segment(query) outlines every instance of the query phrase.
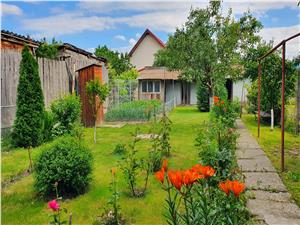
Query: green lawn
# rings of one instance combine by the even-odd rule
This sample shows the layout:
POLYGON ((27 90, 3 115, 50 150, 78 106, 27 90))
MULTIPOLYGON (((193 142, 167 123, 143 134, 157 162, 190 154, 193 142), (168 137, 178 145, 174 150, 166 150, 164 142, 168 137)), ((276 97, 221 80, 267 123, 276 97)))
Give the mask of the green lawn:
MULTIPOLYGON (((289 133, 285 132, 285 155, 286 173, 279 173, 283 181, 294 198, 300 207, 300 136, 295 136, 289 133)), ((280 128, 276 128, 271 132, 270 127, 266 126, 261 126, 261 137, 259 143, 266 153, 270 159, 277 170, 281 171, 280 157, 281 147, 281 132, 280 128)), ((255 120, 253 115, 243 115, 242 119, 248 129, 249 129, 253 136, 257 138, 257 121, 255 120)))
MULTIPOLYGON (((93 129, 85 129, 85 141, 94 156, 93 171, 93 180, 87 193, 74 199, 64 201, 63 206, 73 213, 73 224, 83 225, 92 223, 93 219, 97 215, 102 214, 102 208, 106 203, 110 194, 109 191, 110 175, 109 170, 113 167, 117 167, 119 161, 121 157, 112 154, 114 147, 117 143, 121 143, 128 144, 131 139, 130 133, 134 131, 136 127, 140 127, 143 134, 148 132, 151 124, 141 124, 137 125, 127 125, 122 128, 97 128, 97 145, 93 144, 93 129)), ((33 178, 31 174, 2 190, 2 224, 10 225, 39 224, 47 224, 49 212, 46 202, 38 199, 33 190, 33 178)), ((172 121, 171 143, 173 155, 169 161, 170 167, 182 168, 186 168, 196 163, 198 158, 196 149, 194 143, 197 127, 201 122, 208 119, 208 113, 200 113, 193 107, 179 107, 169 114, 172 121)), ((120 201, 123 214, 129 224, 144 225, 165 224, 163 219, 165 193, 161 190, 160 185, 153 176, 151 177, 148 192, 144 198, 136 199, 128 197, 127 189, 120 171, 117 171, 118 183, 119 190, 121 193, 120 201)), ((19 149, 2 153, 2 182, 27 169, 28 167, 28 158, 27 151, 23 149, 19 149)), ((149 147, 148 141, 141 141, 138 145, 139 154, 145 154, 149 147)), ((33 159, 35 159, 45 146, 33 149, 33 159)))

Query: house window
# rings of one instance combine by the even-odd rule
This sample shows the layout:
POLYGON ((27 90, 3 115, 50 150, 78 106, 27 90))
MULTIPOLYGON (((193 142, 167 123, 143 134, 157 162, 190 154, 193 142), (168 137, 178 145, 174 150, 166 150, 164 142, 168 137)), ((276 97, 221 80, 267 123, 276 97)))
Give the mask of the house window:
POLYGON ((153 93, 159 93, 160 91, 160 81, 151 81, 153 80, 145 81, 146 80, 142 81, 142 92, 153 93))

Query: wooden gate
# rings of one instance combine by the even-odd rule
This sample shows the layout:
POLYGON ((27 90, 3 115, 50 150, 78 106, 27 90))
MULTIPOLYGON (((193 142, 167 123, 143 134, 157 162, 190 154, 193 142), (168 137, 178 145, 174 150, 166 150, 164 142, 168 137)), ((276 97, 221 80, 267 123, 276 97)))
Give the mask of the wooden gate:
MULTIPOLYGON (((78 78, 78 92, 80 96, 82 111, 81 117, 82 121, 82 122, 85 126, 90 127, 94 126, 93 112, 91 104, 89 102, 88 96, 86 90, 86 85, 88 81, 92 80, 99 79, 101 83, 103 82, 102 71, 102 66, 100 65, 93 64, 86 67, 82 68, 78 70, 79 75, 78 78)), ((104 117, 103 106, 101 106, 98 112, 97 118, 96 125, 100 125, 103 121, 104 117)))

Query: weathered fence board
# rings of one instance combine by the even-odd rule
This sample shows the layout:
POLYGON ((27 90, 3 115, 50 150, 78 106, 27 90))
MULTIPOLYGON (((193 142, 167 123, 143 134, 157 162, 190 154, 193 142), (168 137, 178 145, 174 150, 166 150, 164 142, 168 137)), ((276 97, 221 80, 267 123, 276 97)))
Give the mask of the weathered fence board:
MULTIPOLYGON (((6 49, 1 49, 1 124, 3 128, 11 127, 14 121, 16 108, 17 88, 19 77, 19 67, 21 59, 21 55, 20 52, 6 49)), ((38 61, 39 69, 39 73, 41 80, 41 85, 43 90, 45 102, 45 106, 48 107, 53 100, 69 92, 69 79, 66 65, 66 61, 46 59, 40 58, 38 61)))

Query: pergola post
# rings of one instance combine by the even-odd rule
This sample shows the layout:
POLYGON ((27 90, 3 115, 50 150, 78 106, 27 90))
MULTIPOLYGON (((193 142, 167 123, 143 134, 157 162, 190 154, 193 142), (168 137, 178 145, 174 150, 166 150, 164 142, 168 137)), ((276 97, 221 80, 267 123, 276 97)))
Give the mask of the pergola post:
POLYGON ((258 138, 260 138, 260 121, 261 115, 260 111, 261 103, 261 61, 259 61, 258 72, 258 97, 257 101, 258 105, 258 138))
POLYGON ((282 97, 281 113, 281 169, 283 173, 285 169, 284 156, 284 125, 285 107, 285 70, 285 49, 286 43, 287 42, 283 41, 282 46, 282 92, 281 99, 282 97))

